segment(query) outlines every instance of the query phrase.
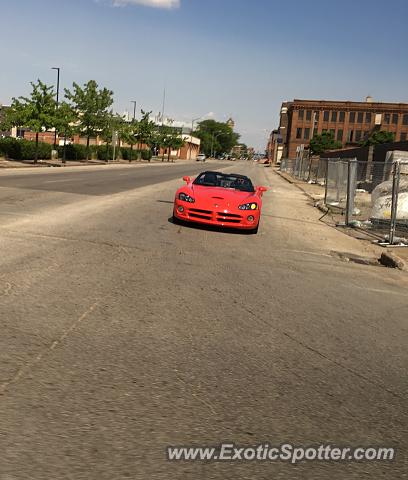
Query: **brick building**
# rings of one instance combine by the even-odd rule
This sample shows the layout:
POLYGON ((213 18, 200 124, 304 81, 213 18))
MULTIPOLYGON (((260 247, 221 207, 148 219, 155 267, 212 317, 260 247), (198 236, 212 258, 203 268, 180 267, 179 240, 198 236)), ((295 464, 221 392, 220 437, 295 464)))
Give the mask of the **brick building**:
POLYGON ((342 148, 352 148, 357 146, 375 130, 382 130, 394 133, 396 141, 404 141, 408 139, 408 103, 390 103, 374 102, 371 97, 367 97, 365 102, 310 100, 302 100, 296 99, 292 101, 282 103, 279 128, 272 133, 268 146, 272 161, 279 142, 283 147, 282 156, 288 158, 295 158, 297 147, 303 144, 307 148, 312 137, 325 131, 331 131, 336 139, 342 143, 342 148))

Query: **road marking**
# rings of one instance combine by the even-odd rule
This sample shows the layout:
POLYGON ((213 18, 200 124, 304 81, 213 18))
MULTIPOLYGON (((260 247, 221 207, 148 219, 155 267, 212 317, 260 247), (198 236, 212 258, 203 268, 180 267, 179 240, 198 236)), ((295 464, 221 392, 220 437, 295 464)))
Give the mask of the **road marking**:
POLYGON ((42 183, 57 183, 62 182, 73 181, 76 179, 63 179, 59 180, 55 180, 45 181, 42 183))

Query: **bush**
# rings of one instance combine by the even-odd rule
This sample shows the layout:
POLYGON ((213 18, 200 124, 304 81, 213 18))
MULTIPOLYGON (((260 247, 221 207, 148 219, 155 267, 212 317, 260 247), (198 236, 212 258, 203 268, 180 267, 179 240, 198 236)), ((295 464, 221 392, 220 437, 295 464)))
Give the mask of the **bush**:
MULTIPOLYGON (((103 145, 99 145, 101 146, 96 147, 97 158, 98 160, 107 161, 111 161, 113 158, 113 148, 110 144, 109 146, 103 145)), ((118 158, 119 153, 119 149, 117 148, 116 147, 115 152, 116 158, 118 158)))
POLYGON ((147 149, 143 149, 145 150, 141 150, 141 156, 143 160, 147 160, 150 161, 152 157, 152 153, 151 150, 147 149))
MULTIPOLYGON (((85 145, 75 144, 67 144, 65 147, 65 156, 66 160, 76 160, 78 161, 86 159, 86 147, 85 145)), ((59 145, 58 150, 59 158, 63 158, 64 147, 59 145)), ((90 152, 90 157, 92 153, 93 152, 90 152)))
POLYGON ((137 160, 138 158, 138 154, 139 154, 138 150, 122 147, 121 150, 121 154, 123 159, 126 160, 137 160))
MULTIPOLYGON (((29 141, 21 140, 20 143, 21 154, 20 159, 23 160, 30 160, 35 158, 36 145, 34 141, 29 141)), ((52 145, 42 142, 38 142, 38 152, 37 159, 50 159, 51 157, 52 145)))
POLYGON ((8 137, 0 139, 0 150, 2 154, 6 157, 14 159, 20 159, 21 155, 21 151, 20 144, 21 140, 18 140, 14 138, 8 137))
MULTIPOLYGON (((30 141, 8 137, 7 138, 0 139, 0 152, 8 158, 16 160, 31 160, 35 158, 35 141, 30 141)), ((52 147, 50 144, 39 142, 38 145, 38 159, 51 159, 51 154, 52 147)))

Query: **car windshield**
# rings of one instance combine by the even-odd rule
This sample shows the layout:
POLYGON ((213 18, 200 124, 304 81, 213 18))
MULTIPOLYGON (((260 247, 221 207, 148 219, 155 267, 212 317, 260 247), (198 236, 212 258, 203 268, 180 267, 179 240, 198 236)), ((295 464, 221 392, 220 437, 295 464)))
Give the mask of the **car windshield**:
POLYGON ((251 181, 248 177, 242 175, 230 174, 225 174, 218 172, 203 172, 194 180, 193 184, 203 186, 211 186, 216 187, 229 188, 247 192, 255 192, 253 185, 251 181))

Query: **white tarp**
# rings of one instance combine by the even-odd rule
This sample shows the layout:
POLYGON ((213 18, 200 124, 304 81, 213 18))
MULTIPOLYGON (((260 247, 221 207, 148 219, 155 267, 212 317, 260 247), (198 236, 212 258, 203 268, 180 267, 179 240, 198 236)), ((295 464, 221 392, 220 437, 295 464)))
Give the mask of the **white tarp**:
MULTIPOLYGON (((372 206, 371 218, 382 220, 390 220, 391 216, 392 198, 392 180, 388 180, 378 185, 372 192, 372 206)), ((408 220, 408 178, 404 175, 400 177, 397 213, 397 220, 408 220)))

